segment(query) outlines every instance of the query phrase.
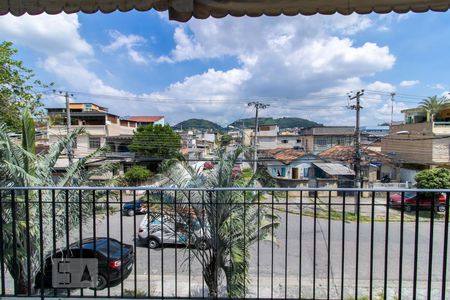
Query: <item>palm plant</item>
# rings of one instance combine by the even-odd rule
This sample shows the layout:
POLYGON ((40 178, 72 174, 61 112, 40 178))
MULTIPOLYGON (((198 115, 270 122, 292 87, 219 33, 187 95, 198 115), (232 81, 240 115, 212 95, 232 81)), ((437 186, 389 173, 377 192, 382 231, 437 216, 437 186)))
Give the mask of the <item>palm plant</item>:
POLYGON ((435 116, 438 113, 447 105, 450 103, 448 99, 444 97, 438 98, 437 96, 433 96, 426 99, 425 99, 420 102, 420 107, 426 111, 427 113, 427 122, 432 121, 430 122, 434 122, 435 116))
POLYGON ((53 177, 52 172, 58 159, 69 144, 79 135, 85 132, 81 129, 75 130, 51 146, 47 154, 36 154, 34 149, 35 141, 35 129, 33 119, 26 110, 22 117, 22 146, 16 143, 10 138, 6 124, 0 124, 0 186, 4 188, 0 190, 0 201, 1 223, 3 231, 2 240, 2 249, 6 265, 15 282, 15 292, 19 294, 30 293, 32 288, 32 281, 40 268, 40 255, 45 255, 39 251, 41 243, 45 252, 51 244, 65 236, 67 228, 74 228, 79 225, 79 215, 89 216, 95 208, 92 198, 92 194, 81 191, 42 190, 36 191, 31 188, 53 186, 59 187, 84 186, 90 184, 89 178, 94 175, 101 174, 110 169, 110 164, 91 170, 87 170, 86 165, 89 160, 98 155, 101 150, 79 159, 67 168, 65 174, 57 179, 53 177), (31 187, 30 190, 8 190, 9 187, 31 187))
POLYGON ((218 163, 212 171, 200 172, 185 164, 177 163, 171 164, 166 173, 172 185, 178 188, 201 188, 201 190, 178 190, 174 196, 175 202, 168 205, 163 203, 163 206, 175 211, 175 218, 183 223, 188 230, 188 234, 196 240, 205 238, 198 234, 197 229, 200 225, 203 230, 202 234, 208 236, 208 247, 189 252, 203 265, 203 277, 208 288, 210 297, 218 297, 221 279, 225 276, 226 288, 229 297, 240 298, 245 296, 250 281, 249 276, 250 246, 259 240, 276 242, 273 232, 279 224, 279 218, 267 207, 258 203, 260 196, 250 191, 227 189, 213 189, 217 188, 242 188, 252 186, 256 177, 255 174, 250 181, 246 182, 237 178, 233 174, 233 168, 244 149, 240 148, 228 155, 221 149, 218 154, 218 163))

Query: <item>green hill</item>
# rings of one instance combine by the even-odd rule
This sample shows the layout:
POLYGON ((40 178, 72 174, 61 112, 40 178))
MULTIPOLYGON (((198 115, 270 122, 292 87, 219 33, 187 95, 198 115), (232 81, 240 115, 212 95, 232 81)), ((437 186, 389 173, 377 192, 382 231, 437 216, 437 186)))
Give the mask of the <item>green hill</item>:
MULTIPOLYGON (((262 125, 274 125, 274 124, 278 125, 280 129, 291 128, 307 128, 319 126, 323 126, 324 125, 312 121, 300 118, 292 117, 285 117, 276 119, 272 118, 259 118, 259 123, 262 125)), ((236 127, 241 128, 243 122, 245 128, 253 128, 255 125, 255 118, 249 118, 245 119, 237 120, 229 125, 236 127)))
POLYGON ((223 131, 223 128, 219 125, 213 122, 203 119, 190 119, 181 122, 172 127, 174 128, 172 129, 180 130, 197 129, 204 130, 219 131, 223 131))

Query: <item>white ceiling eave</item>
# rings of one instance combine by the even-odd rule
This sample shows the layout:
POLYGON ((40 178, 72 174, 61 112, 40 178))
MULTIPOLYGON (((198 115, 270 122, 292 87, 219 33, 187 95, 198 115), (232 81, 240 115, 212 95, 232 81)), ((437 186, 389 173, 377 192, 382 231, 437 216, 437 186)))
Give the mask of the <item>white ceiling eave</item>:
POLYGON ((160 11, 168 11, 170 19, 185 22, 192 18, 205 19, 209 17, 221 18, 228 15, 237 16, 250 16, 255 17, 264 15, 271 16, 285 15, 292 16, 301 14, 306 15, 322 14, 329 15, 337 13, 347 15, 355 12, 359 14, 378 13, 382 14, 392 12, 401 13, 435 11, 447 11, 450 7, 450 0, 318 0, 0 0, 0 15, 10 13, 16 16, 26 14, 35 15, 43 13, 56 14, 63 12, 68 13, 74 13, 78 12, 89 13, 101 12, 108 13, 119 10, 123 12, 132 10, 145 11, 153 9, 160 11))

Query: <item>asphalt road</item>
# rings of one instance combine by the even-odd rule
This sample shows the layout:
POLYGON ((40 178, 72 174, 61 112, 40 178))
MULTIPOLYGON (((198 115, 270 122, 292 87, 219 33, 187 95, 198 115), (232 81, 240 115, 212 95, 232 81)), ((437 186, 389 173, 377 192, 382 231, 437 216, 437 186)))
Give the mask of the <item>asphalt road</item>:
MULTIPOLYGON (((251 282, 249 296, 269 297, 278 296, 298 297, 300 285, 303 297, 325 297, 329 292, 331 297, 338 297, 342 291, 347 296, 354 295, 357 277, 359 296, 368 295, 371 279, 375 295, 382 290, 387 266, 387 276, 388 298, 393 297, 398 293, 399 278, 401 273, 402 293, 406 299, 412 295, 414 274, 415 224, 410 222, 403 225, 403 244, 401 244, 401 225, 397 222, 374 222, 372 235, 372 223, 348 223, 318 219, 314 223, 314 218, 283 212, 278 212, 281 219, 281 226, 275 230, 276 244, 265 241, 252 245, 250 269, 251 282), (403 260, 400 265, 400 249, 403 245, 403 260), (371 265, 371 249, 373 249, 373 260, 371 265), (386 239, 386 226, 388 226, 388 239, 386 239)), ((194 257, 189 261, 189 253, 197 250, 171 246, 151 250, 134 239, 143 215, 132 217, 122 216, 122 242, 136 246, 136 263, 132 274, 124 282, 125 289, 134 289, 135 279, 138 290, 156 295, 198 296, 202 290, 202 267, 194 257)), ((426 296, 429 272, 430 222, 420 222, 418 234, 417 277, 417 288, 419 299, 426 296)), ((431 259, 432 297, 439 298, 442 275, 444 224, 436 221, 433 232, 433 254, 431 259)), ((121 240, 121 226, 120 213, 110 216, 109 225, 109 236, 121 240)), ((96 224, 97 236, 107 236, 107 221, 104 219, 96 224)), ((113 294, 120 294, 120 286, 109 290, 113 294)), ((92 232, 92 228, 85 228, 85 235, 92 232)))

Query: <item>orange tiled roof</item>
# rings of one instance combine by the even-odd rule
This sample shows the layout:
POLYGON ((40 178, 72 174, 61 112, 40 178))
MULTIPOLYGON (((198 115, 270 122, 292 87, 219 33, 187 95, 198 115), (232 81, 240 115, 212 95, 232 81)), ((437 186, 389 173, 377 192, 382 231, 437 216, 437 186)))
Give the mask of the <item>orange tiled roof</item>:
POLYGON ((273 149, 265 151, 265 156, 268 157, 273 158, 282 162, 285 164, 289 164, 291 162, 295 160, 303 157, 308 154, 310 154, 308 152, 290 149, 280 148, 275 148, 277 149, 273 149))
POLYGON ((138 122, 155 122, 160 120, 165 117, 163 116, 130 116, 132 117, 128 117, 127 120, 138 122))
MULTIPOLYGON (((319 158, 340 161, 352 162, 354 158, 355 150, 355 146, 349 146, 337 145, 324 151, 317 155, 319 158)), ((362 152, 363 160, 370 161, 382 161, 388 160, 388 157, 382 154, 375 151, 364 148, 362 148, 362 152)))

